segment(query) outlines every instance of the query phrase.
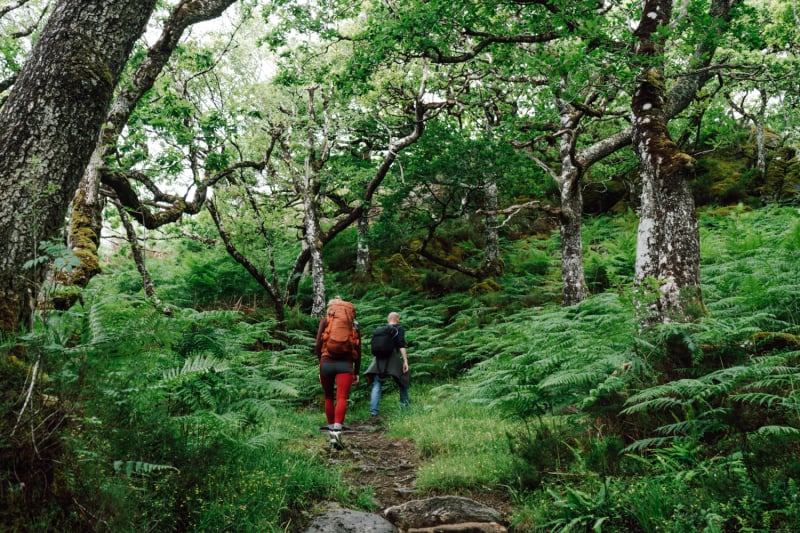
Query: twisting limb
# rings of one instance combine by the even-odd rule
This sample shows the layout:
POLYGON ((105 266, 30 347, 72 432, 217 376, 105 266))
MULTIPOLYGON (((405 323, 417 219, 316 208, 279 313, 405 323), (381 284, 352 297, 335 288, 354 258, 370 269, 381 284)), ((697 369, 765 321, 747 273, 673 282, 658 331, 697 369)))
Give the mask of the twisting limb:
POLYGON ((145 251, 139 245, 138 240, 138 236, 125 208, 118 200, 112 200, 120 216, 123 225, 126 231, 127 239, 130 245, 135 264, 142 278, 145 296, 149 299, 152 299, 155 304, 160 307, 162 303, 160 299, 155 293, 154 284, 151 276, 145 264, 145 251))
POLYGON ((560 214, 561 209, 560 208, 547 205, 538 200, 534 200, 520 204, 512 205, 501 209, 493 210, 488 210, 480 209, 476 211, 477 214, 490 215, 494 215, 509 214, 513 215, 524 209, 534 209, 557 215, 560 214))
MULTIPOLYGON (((196 212, 201 208, 194 203, 203 204, 205 190, 195 195, 196 202, 166 200, 171 204, 163 213, 153 214, 145 207, 128 180, 131 176, 120 173, 113 173, 105 164, 106 159, 114 153, 119 138, 139 100, 154 84, 186 30, 193 24, 220 16, 236 0, 181 0, 173 8, 165 22, 158 40, 148 49, 147 54, 131 75, 128 82, 120 87, 104 121, 104 127, 96 144, 89 163, 84 170, 78 189, 73 197, 68 244, 81 260, 81 265, 73 270, 68 279, 60 280, 62 284, 83 287, 100 271, 97 249, 99 245, 105 196, 101 190, 102 185, 115 190, 117 198, 140 223, 149 229, 180 219, 180 211, 185 207, 196 212)), ((72 301, 65 301, 65 307, 72 305, 72 301)))
POLYGON ((230 236, 220 216, 214 201, 208 201, 205 205, 215 224, 229 254, 234 260, 244 267, 247 271, 267 292, 273 304, 277 320, 281 325, 285 320, 285 314, 282 300, 276 285, 269 281, 264 274, 237 249, 230 236))

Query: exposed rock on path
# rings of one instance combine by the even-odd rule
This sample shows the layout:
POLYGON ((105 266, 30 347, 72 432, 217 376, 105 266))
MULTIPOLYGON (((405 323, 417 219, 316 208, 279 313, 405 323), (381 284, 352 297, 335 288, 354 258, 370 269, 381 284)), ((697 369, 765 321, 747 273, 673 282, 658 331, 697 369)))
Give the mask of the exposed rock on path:
MULTIPOLYGON (((413 442, 409 439, 387 438, 384 426, 364 423, 346 427, 343 433, 344 450, 326 450, 330 464, 340 466, 348 482, 353 486, 373 489, 376 514, 360 512, 329 506, 314 518, 306 533, 328 531, 341 533, 358 532, 374 532, 379 533, 395 531, 414 533, 445 532, 485 532, 496 533, 506 531, 504 514, 510 513, 510 503, 504 494, 489 493, 453 495, 433 490, 419 491, 416 485, 417 470, 422 461, 413 442)), ((321 440, 321 445, 325 447, 327 440, 321 440)), ((320 428, 324 435, 326 428, 320 428)))

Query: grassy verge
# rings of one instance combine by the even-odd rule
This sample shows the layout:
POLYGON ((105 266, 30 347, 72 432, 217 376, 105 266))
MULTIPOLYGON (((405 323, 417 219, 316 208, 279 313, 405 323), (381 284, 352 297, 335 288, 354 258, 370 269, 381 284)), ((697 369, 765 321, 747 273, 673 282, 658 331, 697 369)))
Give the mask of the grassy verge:
POLYGON ((450 490, 498 489, 513 473, 513 460, 508 443, 507 434, 512 428, 510 422, 499 418, 498 413, 482 405, 467 401, 452 392, 443 392, 443 388, 420 387, 413 389, 412 406, 408 410, 396 412, 391 419, 389 436, 411 438, 416 444, 424 461, 418 472, 417 486, 424 491, 429 489, 450 490))

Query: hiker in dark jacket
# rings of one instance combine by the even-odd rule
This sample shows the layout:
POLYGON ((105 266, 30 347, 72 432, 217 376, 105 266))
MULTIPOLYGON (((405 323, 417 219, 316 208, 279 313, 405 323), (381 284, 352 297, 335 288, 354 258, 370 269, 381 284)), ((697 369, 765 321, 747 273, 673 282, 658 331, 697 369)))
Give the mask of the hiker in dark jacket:
POLYGON ((315 351, 320 364, 320 380, 324 394, 324 410, 328 424, 330 447, 339 450, 343 449, 341 434, 347 408, 349 394, 351 387, 359 382, 359 377, 361 358, 360 333, 358 329, 358 324, 355 320, 355 311, 351 304, 343 301, 338 297, 328 302, 328 313, 320 322, 316 338, 315 351), (345 355, 330 354, 325 342, 325 333, 334 308, 342 304, 349 306, 352 310, 352 325, 357 341, 353 347, 352 352, 345 355))
POLYGON ((370 414, 374 417, 378 417, 383 384, 387 379, 392 378, 398 386, 399 392, 401 409, 407 407, 409 403, 408 391, 410 384, 410 375, 408 362, 404 328, 400 323, 400 315, 396 312, 392 312, 388 315, 387 323, 398 331, 394 338, 395 348, 391 356, 385 362, 374 358, 365 374, 372 383, 370 399, 370 414))

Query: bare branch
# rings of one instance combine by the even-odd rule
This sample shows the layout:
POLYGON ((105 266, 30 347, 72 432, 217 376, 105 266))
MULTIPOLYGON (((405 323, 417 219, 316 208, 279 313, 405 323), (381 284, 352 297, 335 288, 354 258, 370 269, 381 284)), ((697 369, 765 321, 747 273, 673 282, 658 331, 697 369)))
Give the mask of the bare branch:
POLYGON ((233 242, 225 226, 213 201, 210 201, 205 205, 214 222, 230 256, 246 270, 260 286, 266 290, 272 302, 279 322, 283 322, 285 318, 283 307, 283 302, 276 286, 268 280, 258 267, 251 262, 238 249, 233 242))
MULTIPOLYGON (((49 10, 49 3, 41 12, 36 20, 31 22, 28 26, 18 31, 11 34, 10 36, 12 39, 16 39, 29 36, 35 32, 40 26, 42 21, 49 10)), ((0 14, 0 18, 2 18, 3 14, 0 14)), ((22 3, 27 3, 28 0, 22 3)))
POLYGON ((492 210, 488 210, 480 209, 476 211, 476 214, 495 216, 503 214, 507 214, 514 215, 524 209, 533 209, 557 215, 561 214, 561 210, 562 209, 545 204, 538 200, 534 200, 520 204, 512 205, 502 209, 492 210))
POLYGON ((131 248, 133 259, 142 278, 144 292, 146 297, 151 300, 159 307, 163 304, 156 294, 152 277, 146 267, 145 258, 146 251, 139 244, 138 236, 125 207, 116 200, 111 201, 116 207, 123 225, 126 231, 127 240, 131 248))
POLYGON ((12 3, 2 7, 0 7, 0 19, 6 15, 12 11, 21 7, 28 3, 31 0, 19 0, 15 3, 12 3))
POLYGON ((108 122, 114 126, 106 135, 110 134, 119 135, 138 101, 145 92, 150 89, 178 43, 184 32, 190 25, 200 22, 213 19, 221 15, 224 10, 235 2, 235 0, 184 0, 174 8, 164 25, 160 37, 148 50, 147 55, 131 77, 131 81, 126 87, 122 88, 108 116, 108 122))
POLYGON ((199 183, 193 201, 188 201, 183 197, 177 195, 164 193, 150 178, 142 173, 133 171, 123 172, 113 172, 109 171, 103 173, 103 183, 113 190, 117 200, 125 207, 133 218, 148 229, 153 229, 178 220, 185 214, 196 214, 201 210, 206 198, 208 189, 220 181, 227 178, 238 170, 250 168, 261 172, 266 165, 265 161, 242 161, 209 176, 199 183), (130 178, 142 183, 152 192, 155 202, 164 202, 170 206, 156 213, 152 212, 139 197, 137 192, 130 183, 130 178))
POLYGON ((213 246, 217 244, 217 239, 205 237, 196 233, 190 232, 181 227, 179 230, 182 235, 187 238, 204 244, 213 246))
POLYGON ((481 41, 470 50, 458 55, 446 55, 436 48, 431 48, 423 54, 437 64, 453 64, 466 62, 474 58, 491 45, 496 44, 527 44, 540 43, 552 41, 562 37, 561 33, 554 31, 533 35, 501 36, 466 30, 464 34, 474 37, 484 37, 481 41))
POLYGON ((0 94, 8 89, 15 83, 17 78, 17 74, 15 73, 3 80, 0 80, 0 94))

